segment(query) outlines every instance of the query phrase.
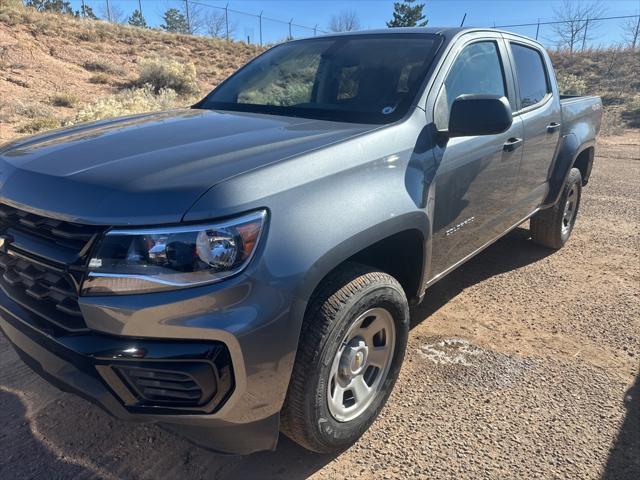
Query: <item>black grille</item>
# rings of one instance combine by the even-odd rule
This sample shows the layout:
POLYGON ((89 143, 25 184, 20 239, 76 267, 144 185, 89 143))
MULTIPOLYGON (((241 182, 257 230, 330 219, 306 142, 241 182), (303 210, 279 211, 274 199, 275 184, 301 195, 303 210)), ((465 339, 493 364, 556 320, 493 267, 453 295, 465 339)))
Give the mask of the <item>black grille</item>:
POLYGON ((15 302, 62 328, 69 330, 83 330, 85 326, 78 304, 78 296, 77 289, 68 275, 63 272, 56 270, 17 256, 0 253, 0 284, 5 294, 15 302))
POLYGON ((31 213, 26 212, 4 205, 0 205, 0 224, 5 226, 41 238, 66 249, 74 250, 79 253, 87 253, 81 251, 101 229, 97 227, 90 227, 39 216, 31 213))
POLYGON ((77 331, 86 329, 78 303, 78 290, 90 246, 102 229, 98 227, 80 225, 40 216, 0 204, 0 233, 10 240, 8 245, 0 255, 0 286, 5 295, 22 307, 29 310, 49 322, 68 331, 77 331))

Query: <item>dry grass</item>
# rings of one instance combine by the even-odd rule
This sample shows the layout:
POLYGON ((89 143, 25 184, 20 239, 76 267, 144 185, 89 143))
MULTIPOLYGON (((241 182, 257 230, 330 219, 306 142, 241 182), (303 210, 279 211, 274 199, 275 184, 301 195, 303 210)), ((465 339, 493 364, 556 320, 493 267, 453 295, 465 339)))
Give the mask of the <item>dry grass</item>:
POLYGON ((60 94, 55 94, 50 97, 49 101, 52 106, 56 107, 60 107, 71 108, 75 106, 77 102, 77 98, 73 95, 68 93, 58 93, 60 94))
POLYGON ((0 143, 24 134, 47 128, 55 122, 41 119, 54 119, 59 125, 74 122, 80 117, 123 114, 122 105, 130 105, 136 112, 143 108, 153 109, 187 105, 210 90, 247 61, 262 51, 259 47, 237 42, 175 34, 97 21, 89 21, 53 14, 39 13, 23 7, 20 1, 0 0, 0 128, 0 143), (158 98, 149 97, 143 83, 150 83, 158 98), (143 65, 155 62, 155 67, 144 70, 143 65), (166 88, 175 88, 179 93, 173 96, 166 88), (130 90, 131 86, 139 86, 142 90, 130 90))
POLYGON ((112 81, 112 77, 109 75, 105 73, 98 73, 92 76, 87 80, 91 83, 96 84, 110 84, 112 81))
POLYGON ((18 133, 31 134, 37 133, 41 131, 50 130, 56 128, 60 126, 60 122, 57 118, 51 117, 38 117, 26 122, 17 129, 18 133))
POLYGON ((637 74, 640 70, 640 53, 636 50, 617 48, 609 49, 593 49, 571 55, 567 52, 551 52, 552 59, 557 73, 561 93, 581 95, 590 94, 601 96, 605 110, 603 129, 603 134, 620 134, 625 128, 640 128, 640 78, 637 74))
POLYGON ((113 74, 119 71, 110 63, 103 60, 91 60, 83 63, 83 68, 89 71, 94 72, 99 72, 107 74, 113 74))
MULTIPOLYGON (((74 119, 70 123, 99 120, 101 119, 148 112, 166 110, 176 106, 180 103, 180 99, 175 91, 170 89, 163 89, 156 93, 150 85, 146 85, 141 88, 126 89, 117 94, 104 96, 81 108, 74 119)), ((190 103, 184 99, 181 106, 185 106, 190 103)))
POLYGON ((140 87, 148 85, 157 93, 169 89, 174 91, 180 95, 192 95, 197 94, 199 90, 195 65, 191 63, 184 64, 174 60, 167 60, 158 58, 151 60, 146 60, 140 64, 140 73, 136 83, 140 87))

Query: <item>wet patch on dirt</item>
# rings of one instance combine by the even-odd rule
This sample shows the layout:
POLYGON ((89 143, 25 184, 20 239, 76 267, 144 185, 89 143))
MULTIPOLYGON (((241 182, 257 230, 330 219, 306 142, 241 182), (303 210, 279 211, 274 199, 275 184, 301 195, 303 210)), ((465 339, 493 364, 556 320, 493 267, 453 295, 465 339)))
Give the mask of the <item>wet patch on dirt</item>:
POLYGON ((527 373, 535 368, 539 361, 514 355, 509 355, 489 350, 475 345, 466 339, 458 338, 448 338, 440 339, 436 337, 428 343, 420 345, 417 350, 418 355, 425 361, 427 367, 444 380, 467 386, 490 389, 511 387, 521 381, 527 373))

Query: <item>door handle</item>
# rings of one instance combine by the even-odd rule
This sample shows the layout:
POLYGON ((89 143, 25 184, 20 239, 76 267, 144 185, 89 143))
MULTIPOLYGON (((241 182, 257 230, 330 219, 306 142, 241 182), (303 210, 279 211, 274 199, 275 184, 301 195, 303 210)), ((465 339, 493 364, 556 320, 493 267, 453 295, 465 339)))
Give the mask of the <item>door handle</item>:
POLYGON ((510 139, 506 141, 503 145, 503 150, 507 152, 511 152, 515 150, 523 143, 523 139, 519 138, 510 138, 510 139))
POLYGON ((553 122, 549 124, 546 127, 547 132, 550 133, 554 132, 560 128, 561 124, 557 122, 553 122))

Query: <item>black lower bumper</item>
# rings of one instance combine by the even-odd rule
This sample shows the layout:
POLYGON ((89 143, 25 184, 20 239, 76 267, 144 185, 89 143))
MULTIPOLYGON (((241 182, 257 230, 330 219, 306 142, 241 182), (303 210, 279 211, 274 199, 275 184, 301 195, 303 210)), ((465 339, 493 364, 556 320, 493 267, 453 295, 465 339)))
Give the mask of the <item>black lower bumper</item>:
POLYGON ((213 415, 224 405, 234 389, 234 375, 229 352, 223 342, 184 340, 160 340, 111 336, 90 332, 70 334, 53 330, 44 331, 29 322, 38 318, 0 295, 0 327, 23 361, 37 373, 62 390, 73 393, 98 405, 112 415, 123 420, 162 423, 196 443, 207 448, 226 453, 247 453, 274 447, 279 420, 277 415, 258 422, 243 424, 228 422, 213 415))

